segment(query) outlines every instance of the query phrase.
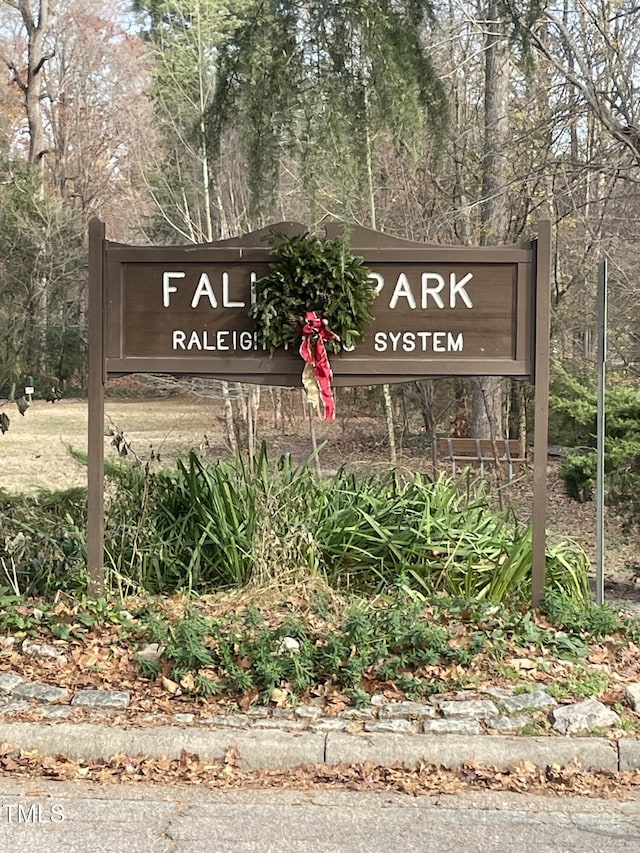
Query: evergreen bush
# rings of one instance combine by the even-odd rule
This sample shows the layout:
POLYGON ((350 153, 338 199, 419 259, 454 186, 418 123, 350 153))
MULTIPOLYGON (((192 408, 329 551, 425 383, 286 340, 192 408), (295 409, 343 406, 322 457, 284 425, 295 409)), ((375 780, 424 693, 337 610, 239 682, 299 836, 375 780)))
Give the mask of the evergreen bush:
MULTIPOLYGON (((596 475, 597 405, 596 391, 592 384, 582 382, 558 367, 550 401, 555 438, 567 446, 566 459, 559 472, 564 481, 568 495, 578 501, 590 500, 593 496, 596 475)), ((623 384, 617 384, 607 391, 605 400, 606 416, 605 455, 604 461, 606 498, 609 504, 623 507, 628 527, 637 525, 640 518, 640 392, 623 384)))

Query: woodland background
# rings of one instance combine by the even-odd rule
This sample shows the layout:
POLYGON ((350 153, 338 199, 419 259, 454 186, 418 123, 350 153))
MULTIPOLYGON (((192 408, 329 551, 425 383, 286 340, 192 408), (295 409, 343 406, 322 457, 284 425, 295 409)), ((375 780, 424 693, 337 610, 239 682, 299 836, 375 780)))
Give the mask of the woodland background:
MULTIPOLYGON (((86 388, 87 221, 95 215, 105 220, 109 239, 135 243, 180 243, 216 240, 288 218, 317 230, 325 217, 338 217, 407 238, 450 244, 504 244, 534 237, 538 220, 549 217, 553 227, 552 348, 555 375, 576 395, 594 384, 597 264, 609 257, 611 384, 635 392, 640 350, 636 313, 640 198, 640 5, 632 0, 298 0, 134 0, 2 0, 0 12, 0 394, 10 399, 31 374, 40 392, 54 385, 68 394, 86 388)), ((521 382, 480 378, 463 382, 431 380, 374 392, 388 409, 401 398, 421 412, 426 430, 486 435, 491 420, 494 434, 525 436, 528 389, 521 382)), ((224 387, 210 393, 245 398, 249 390, 224 387)))

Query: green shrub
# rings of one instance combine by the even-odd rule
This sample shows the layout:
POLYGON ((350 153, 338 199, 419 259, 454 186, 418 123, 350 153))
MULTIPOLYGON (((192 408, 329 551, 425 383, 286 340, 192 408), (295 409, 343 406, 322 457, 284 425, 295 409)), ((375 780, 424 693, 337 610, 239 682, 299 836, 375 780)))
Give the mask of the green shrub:
MULTIPOLYGON (((558 367, 551 398, 551 404, 557 437, 569 446, 566 460, 559 471, 569 496, 580 501, 590 500, 593 495, 596 473, 596 430, 597 398, 593 387, 585 385, 558 367)), ((628 525, 636 525, 640 516, 640 392, 618 384, 606 393, 606 428, 604 465, 607 502, 624 507, 628 525)))
MULTIPOLYGON (((87 591, 86 552, 87 497, 86 488, 76 487, 68 490, 54 491, 43 490, 34 496, 7 493, 0 490, 0 584, 7 584, 16 594, 51 596, 61 589, 80 596, 87 591)), ((124 463, 106 462, 105 466, 106 481, 105 520, 105 562, 107 589, 117 589, 123 594, 144 587, 146 578, 159 569, 162 544, 158 539, 149 514, 149 494, 154 478, 145 469, 124 463)), ((75 458, 86 461, 86 455, 73 453, 75 458)))
MULTIPOLYGON (((189 605, 182 616, 169 621, 150 614, 144 618, 147 630, 138 635, 140 642, 153 641, 163 646, 165 670, 189 692, 204 694, 236 694, 254 690, 262 701, 268 701, 276 688, 284 689, 284 695, 299 696, 320 684, 338 689, 357 705, 368 705, 371 693, 380 690, 380 683, 392 684, 409 697, 418 698, 463 687, 483 669, 490 671, 507 656, 559 657, 576 662, 576 675, 557 684, 558 695, 578 697, 603 690, 608 677, 580 665, 589 653, 589 644, 615 632, 620 644, 634 627, 631 620, 616 620, 601 608, 578 608, 565 598, 549 594, 547 620, 530 611, 477 600, 471 602, 437 596, 425 606, 398 595, 372 604, 353 597, 349 607, 327 617, 321 602, 311 602, 304 612, 289 613, 279 623, 271 610, 267 621, 255 608, 215 618, 199 611, 197 603, 189 605)), ((151 678, 159 674, 161 663, 152 667, 140 660, 143 669, 151 678)))
POLYGON ((0 490, 0 584, 6 584, 17 594, 32 595, 47 594, 57 590, 67 590, 80 593, 86 590, 86 489, 73 488, 62 491, 41 491, 36 496, 12 495, 0 490))
POLYGON ((557 590, 549 589, 545 592, 544 608, 551 621, 576 635, 587 636, 593 640, 598 641, 617 632, 635 629, 635 620, 623 619, 620 614, 613 610, 606 604, 598 605, 590 602, 585 605, 575 602, 557 590))
MULTIPOLYGON (((193 452, 172 471, 152 472, 125 462, 106 465, 105 563, 108 589, 125 594, 141 590, 162 594, 178 590, 214 591, 248 584, 290 586, 314 579, 340 591, 372 595, 404 588, 417 596, 439 594, 496 601, 528 602, 531 592, 532 545, 530 529, 513 524, 505 514, 495 512, 481 486, 474 491, 468 478, 440 477, 432 482, 417 474, 404 483, 396 474, 356 476, 341 470, 330 480, 320 480, 307 462, 296 468, 286 456, 278 466, 270 466, 264 444, 256 458, 208 463, 193 452)), ((43 594, 61 588, 86 589, 85 559, 86 494, 83 490, 35 499, 4 497, 0 504, 2 531, 0 558, 7 574, 16 573, 15 590, 43 594)), ((547 584, 580 602, 589 598, 585 553, 575 546, 560 544, 547 548, 547 584)))
MULTIPOLYGON (((181 618, 170 624, 153 617, 148 620, 149 638, 165 647, 164 657, 170 664, 172 677, 197 692, 221 693, 236 693, 255 688, 266 702, 274 689, 285 683, 293 694, 299 694, 320 683, 329 683, 342 690, 361 704, 367 703, 369 698, 363 688, 364 683, 373 679, 395 682, 400 689, 413 696, 444 691, 448 685, 438 679, 419 677, 420 668, 445 662, 456 663, 463 661, 463 650, 451 646, 449 630, 430 624, 417 605, 372 608, 354 602, 344 617, 320 628, 290 615, 275 629, 244 614, 233 619, 214 619, 206 617, 189 607, 181 618)), ((147 668, 151 677, 157 672, 147 668)))

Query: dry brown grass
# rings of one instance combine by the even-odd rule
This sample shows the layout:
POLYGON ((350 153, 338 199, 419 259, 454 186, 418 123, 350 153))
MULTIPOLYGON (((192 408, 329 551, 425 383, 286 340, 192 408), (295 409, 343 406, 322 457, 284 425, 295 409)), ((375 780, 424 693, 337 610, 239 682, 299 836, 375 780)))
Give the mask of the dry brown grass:
MULTIPOLYGON (((10 492, 34 493, 40 489, 57 489, 86 484, 86 468, 72 459, 67 446, 86 452, 88 411, 86 401, 64 400, 54 404, 35 400, 22 418, 13 404, 3 407, 11 419, 10 431, 0 436, 0 488, 10 492)), ((143 461, 149 458, 150 446, 168 463, 184 452, 203 443, 205 435, 221 441, 219 426, 216 421, 215 401, 168 398, 148 400, 107 399, 105 405, 105 428, 112 424, 122 431, 133 450, 143 461)), ((117 457, 115 449, 106 436, 105 449, 107 456, 117 457)))

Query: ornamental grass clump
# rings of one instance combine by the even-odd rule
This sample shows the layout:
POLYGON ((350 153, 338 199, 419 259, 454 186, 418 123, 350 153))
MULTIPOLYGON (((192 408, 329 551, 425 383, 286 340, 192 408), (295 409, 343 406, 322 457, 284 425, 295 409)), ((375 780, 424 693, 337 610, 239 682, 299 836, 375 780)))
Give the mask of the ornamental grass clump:
MULTIPOLYGON (((174 471, 157 473, 153 517, 156 539, 164 544, 162 572, 153 578, 152 591, 237 588, 245 585, 296 584, 313 577, 339 591, 354 591, 367 596, 403 587, 424 594, 443 594, 496 601, 526 602, 530 599, 532 555, 531 529, 510 522, 505 514, 494 512, 482 488, 474 492, 468 479, 443 476, 432 482, 418 474, 403 483, 395 473, 355 475, 342 470, 329 480, 318 479, 308 463, 295 467, 286 456, 277 468, 269 465, 265 445, 254 460, 207 463, 194 453, 174 471)), ((578 603, 588 601, 587 560, 582 549, 560 543, 547 549, 547 586, 564 592, 578 603)))

